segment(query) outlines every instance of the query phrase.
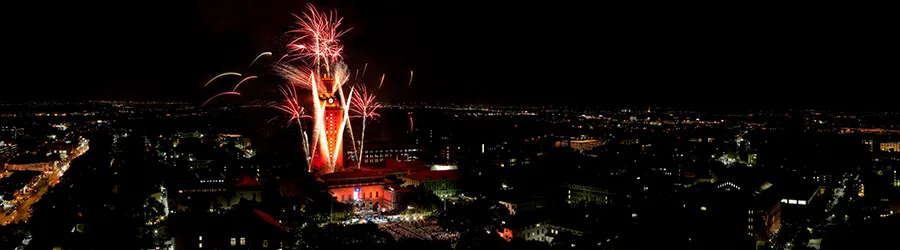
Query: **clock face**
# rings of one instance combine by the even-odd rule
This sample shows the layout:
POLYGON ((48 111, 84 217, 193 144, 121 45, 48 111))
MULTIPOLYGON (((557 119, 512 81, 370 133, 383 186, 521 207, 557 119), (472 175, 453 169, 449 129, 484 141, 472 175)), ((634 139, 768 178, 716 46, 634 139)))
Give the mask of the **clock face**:
POLYGON ((330 98, 327 100, 329 104, 333 103, 334 101, 334 99, 332 98, 330 98))

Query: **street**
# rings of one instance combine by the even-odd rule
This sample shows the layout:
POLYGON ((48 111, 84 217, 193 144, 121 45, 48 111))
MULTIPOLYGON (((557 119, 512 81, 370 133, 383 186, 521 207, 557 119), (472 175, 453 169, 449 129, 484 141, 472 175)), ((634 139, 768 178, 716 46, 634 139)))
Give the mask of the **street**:
MULTIPOLYGON (((22 201, 10 212, 0 214, 0 221, 3 225, 23 221, 27 221, 31 214, 30 213, 31 206, 35 203, 48 191, 50 187, 54 186, 64 174, 72 160, 73 160, 80 156, 89 150, 86 138, 81 147, 77 148, 75 152, 65 159, 60 161, 59 165, 64 167, 51 172, 44 172, 42 175, 50 179, 48 181, 40 183, 39 186, 33 188, 37 189, 22 201)), ((16 199, 22 199, 22 197, 16 197, 16 199)), ((32 185, 33 183, 28 184, 32 185)))

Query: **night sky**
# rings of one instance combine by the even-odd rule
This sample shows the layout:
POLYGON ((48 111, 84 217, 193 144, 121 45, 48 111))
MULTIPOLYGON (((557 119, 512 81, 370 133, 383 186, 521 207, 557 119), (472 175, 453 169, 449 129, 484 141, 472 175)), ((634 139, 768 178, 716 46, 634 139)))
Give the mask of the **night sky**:
MULTIPOLYGON (((608 5, 559 1, 507 4, 474 1, 314 1, 321 10, 336 8, 352 29, 343 39, 346 46, 345 58, 351 68, 362 68, 367 61, 369 82, 376 82, 381 73, 387 73, 386 87, 379 93, 385 102, 414 101, 480 103, 567 104, 693 104, 851 103, 896 104, 896 63, 896 44, 886 16, 846 8, 811 6, 608 5), (412 87, 406 87, 410 70, 416 71, 412 87)), ((178 100, 200 102, 212 94, 201 87, 206 80, 221 72, 241 70, 261 51, 278 51, 283 41, 283 33, 293 26, 291 14, 305 11, 305 1, 239 0, 164 1, 117 1, 111 4, 98 1, 74 1, 9 4, 3 11, 4 76, 0 100, 60 99, 65 100, 178 100)))

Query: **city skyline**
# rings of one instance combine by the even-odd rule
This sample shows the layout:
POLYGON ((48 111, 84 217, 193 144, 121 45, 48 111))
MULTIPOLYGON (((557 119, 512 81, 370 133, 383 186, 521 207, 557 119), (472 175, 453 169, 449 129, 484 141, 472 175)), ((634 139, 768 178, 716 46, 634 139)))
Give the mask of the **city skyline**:
POLYGON ((894 58, 882 16, 845 7, 833 12, 810 5, 725 5, 451 1, 382 2, 363 0, 196 0, 182 1, 11 3, 9 8, 22 16, 2 15, 9 42, 0 111, 0 249, 281 249, 578 250, 664 249, 797 250, 875 249, 892 243, 900 227, 900 107, 887 58, 894 58))

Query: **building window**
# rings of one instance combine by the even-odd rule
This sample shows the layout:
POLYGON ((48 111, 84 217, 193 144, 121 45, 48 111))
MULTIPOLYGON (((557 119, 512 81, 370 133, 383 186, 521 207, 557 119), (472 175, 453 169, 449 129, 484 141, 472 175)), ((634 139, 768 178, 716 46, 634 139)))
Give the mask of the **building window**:
POLYGON ((262 242, 263 248, 268 248, 268 240, 263 240, 263 244, 262 242))
POLYGON ((201 236, 200 235, 198 240, 201 241, 203 240, 203 237, 201 236))
POLYGON ((236 246, 236 238, 230 238, 230 245, 232 246, 236 246))
POLYGON ((246 244, 246 241, 244 237, 240 237, 240 245, 243 246, 246 244))
POLYGON ((198 243, 198 248, 203 248, 203 244, 202 243, 198 243))
POLYGON ((375 192, 375 197, 378 198, 378 192, 375 192))

